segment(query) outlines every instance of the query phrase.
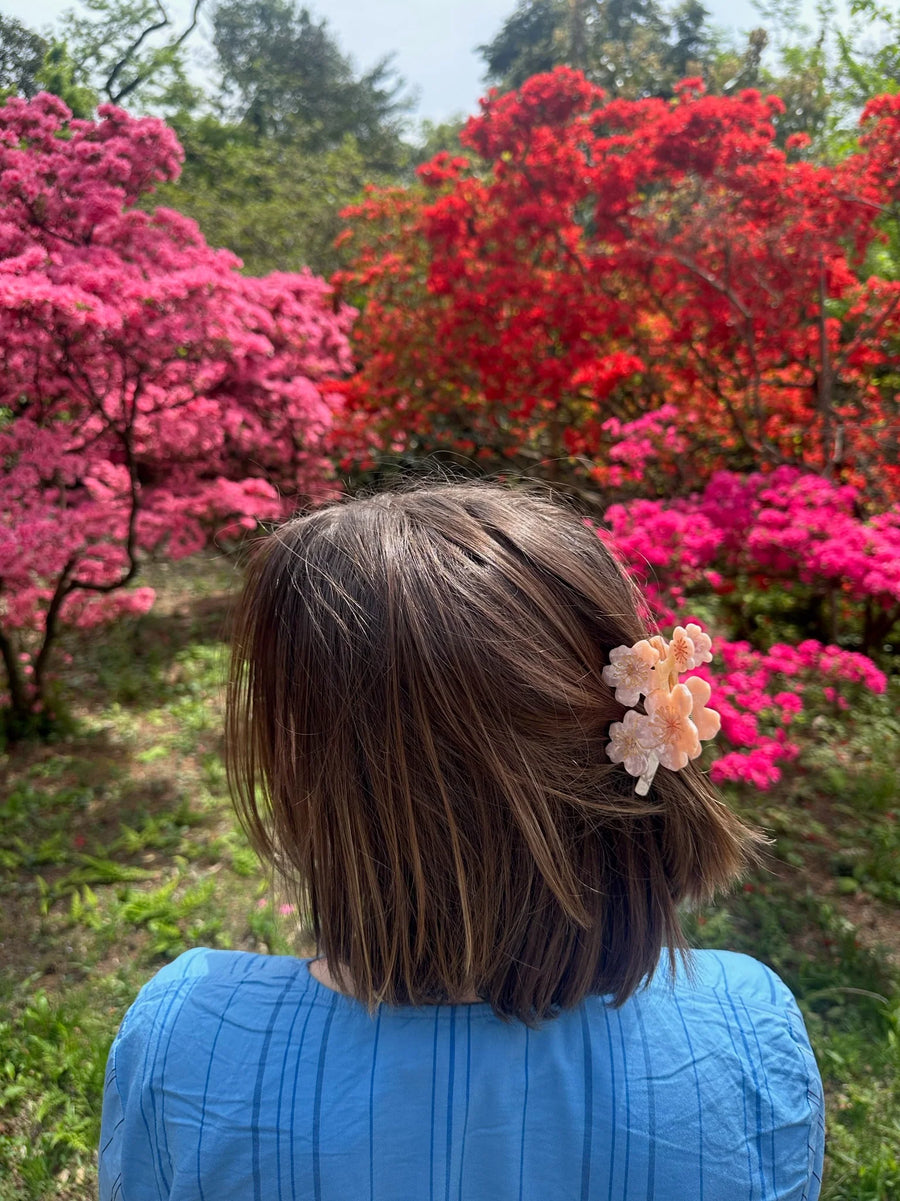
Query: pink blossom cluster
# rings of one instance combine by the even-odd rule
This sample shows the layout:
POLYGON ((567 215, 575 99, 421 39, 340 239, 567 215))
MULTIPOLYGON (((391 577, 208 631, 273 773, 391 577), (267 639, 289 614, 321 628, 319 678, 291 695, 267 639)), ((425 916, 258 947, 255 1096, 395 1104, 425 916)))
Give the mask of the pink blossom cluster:
POLYGON ((880 694, 886 690, 886 676, 867 656, 808 639, 797 645, 775 644, 765 651, 754 649, 746 642, 716 638, 713 648, 722 665, 715 670, 703 667, 696 673, 710 683, 712 702, 721 717, 720 755, 710 766, 713 781, 744 780, 763 790, 780 780, 781 766, 801 754, 801 741, 791 736, 790 729, 810 701, 819 710, 823 699, 839 710, 848 709, 856 688, 880 694))
POLYGON ((688 442, 678 427, 682 415, 675 404, 666 404, 626 423, 615 416, 606 419, 600 428, 611 441, 607 457, 612 465, 606 472, 606 478, 612 486, 621 486, 628 482, 639 482, 643 480, 648 463, 655 461, 662 452, 673 457, 686 452, 688 442))
POLYGON ((723 739, 733 748, 714 762, 710 770, 713 780, 745 780, 763 789, 780 779, 780 765, 798 757, 802 745, 788 734, 791 726, 804 711, 808 698, 818 707, 823 699, 841 710, 850 707, 846 693, 860 687, 880 695, 886 689, 886 677, 867 656, 808 639, 797 645, 775 644, 765 651, 754 650, 747 642, 716 639, 715 648, 723 667, 714 675, 703 672, 710 681, 715 704, 721 714, 723 739))
MULTIPOLYGON (((60 99, 44 94, 29 102, 14 97, 0 111, 0 410, 8 414, 0 429, 0 622, 7 643, 36 653, 61 620, 89 626, 153 603, 148 590, 126 591, 140 557, 152 551, 178 557, 196 551, 220 531, 283 516, 303 498, 333 489, 324 441, 331 421, 326 384, 353 367, 347 338, 353 310, 334 304, 330 287, 307 271, 252 279, 241 275, 234 255, 208 247, 195 223, 170 210, 144 211, 133 206, 156 182, 176 176, 182 155, 175 136, 161 121, 102 106, 97 121, 74 120, 60 99)), ((14 701, 21 704, 24 685, 11 652, 3 660, 14 701)))
POLYGON ((656 568, 664 569, 668 593, 681 603, 687 590, 708 585, 724 596, 733 592, 741 577, 759 583, 777 582, 789 588, 803 585, 819 596, 833 595, 852 615, 868 605, 883 613, 881 628, 889 629, 900 617, 900 504, 868 517, 864 515, 862 497, 852 485, 842 485, 792 467, 781 467, 770 473, 741 476, 727 472, 716 473, 702 493, 672 500, 639 500, 610 507, 604 515, 613 541, 619 552, 653 588, 656 568))

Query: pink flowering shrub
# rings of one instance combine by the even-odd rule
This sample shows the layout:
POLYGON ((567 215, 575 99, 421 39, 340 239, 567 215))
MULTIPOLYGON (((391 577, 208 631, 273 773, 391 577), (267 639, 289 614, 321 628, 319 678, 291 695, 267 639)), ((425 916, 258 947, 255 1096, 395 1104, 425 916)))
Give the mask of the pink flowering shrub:
POLYGON ((246 279, 232 254, 208 247, 195 224, 171 210, 141 211, 134 205, 156 182, 176 176, 182 153, 173 133, 158 119, 135 119, 110 105, 101 107, 98 121, 73 120, 61 101, 44 93, 29 103, 14 97, 0 111, 0 437, 0 646, 7 687, 6 702, 21 723, 42 706, 50 647, 62 622, 91 627, 125 612, 143 612, 154 602, 150 589, 127 590, 143 554, 154 551, 178 558, 202 547, 218 531, 285 515, 298 500, 330 488, 323 442, 331 421, 324 383, 351 368, 347 336, 353 311, 333 304, 329 287, 308 272, 246 279))
POLYGON ((794 734, 809 722, 809 711, 828 707, 837 712, 848 709, 859 692, 883 693, 887 678, 867 655, 841 648, 833 642, 810 638, 795 645, 780 641, 761 649, 734 633, 749 618, 750 598, 771 589, 803 601, 806 612, 819 612, 830 622, 832 639, 842 632, 869 650, 883 641, 900 617, 900 505, 866 518, 856 489, 783 467, 768 475, 716 474, 702 493, 675 500, 640 500, 613 506, 604 514, 608 528, 600 531, 643 585, 655 617, 663 627, 687 620, 692 598, 715 596, 725 636, 713 639, 714 661, 695 672, 712 684, 712 706, 721 713, 720 755, 711 766, 712 779, 744 781, 766 790, 780 778, 781 766, 800 755, 803 739, 794 734))
POLYGON ((837 710, 847 710, 860 688, 878 694, 885 692, 886 677, 867 656, 809 639, 796 646, 776 643, 766 651, 753 650, 748 643, 716 639, 713 644, 717 657, 710 669, 698 671, 712 683, 714 707, 721 713, 724 752, 710 767, 713 781, 744 780, 763 790, 780 779, 780 765, 798 757, 803 738, 792 736, 792 729, 804 724, 807 706, 817 713, 824 703, 837 710))
POLYGON ((777 586, 803 610, 806 624, 816 612, 824 634, 833 642, 840 637, 857 643, 866 652, 878 649, 900 618, 900 504, 866 517, 858 490, 787 466, 770 473, 741 476, 726 472, 716 473, 702 493, 672 500, 640 500, 613 506, 604 514, 613 542, 661 602, 682 606, 690 595, 712 590, 724 599, 734 625, 746 627, 751 595, 777 586), (656 578, 664 581, 661 592, 656 578))

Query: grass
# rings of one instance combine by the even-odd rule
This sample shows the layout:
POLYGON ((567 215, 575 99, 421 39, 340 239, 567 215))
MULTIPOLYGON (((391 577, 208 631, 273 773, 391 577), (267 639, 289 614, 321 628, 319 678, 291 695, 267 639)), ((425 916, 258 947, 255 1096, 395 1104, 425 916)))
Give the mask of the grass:
MULTIPOLYGON (((223 633, 234 574, 225 561, 201 560, 155 569, 160 599, 153 613, 98 635, 69 637, 66 691, 77 699, 67 735, 53 745, 20 745, 0 769, 0 1201, 84 1201, 95 1196, 95 1150, 106 1052, 118 1022, 142 983, 163 963, 193 944, 288 953, 303 948, 295 918, 280 916, 272 891, 230 815, 221 760, 221 687, 224 671, 223 633)), ((784 786, 768 794, 734 793, 735 804, 774 835, 771 862, 724 903, 689 918, 694 943, 748 951, 777 969, 800 999, 828 1089, 829 1145, 825 1201, 898 1201, 900 1188, 900 804, 896 774, 900 734, 891 714, 900 710, 897 695, 871 701, 849 721, 837 715, 822 715, 814 747, 784 786)))

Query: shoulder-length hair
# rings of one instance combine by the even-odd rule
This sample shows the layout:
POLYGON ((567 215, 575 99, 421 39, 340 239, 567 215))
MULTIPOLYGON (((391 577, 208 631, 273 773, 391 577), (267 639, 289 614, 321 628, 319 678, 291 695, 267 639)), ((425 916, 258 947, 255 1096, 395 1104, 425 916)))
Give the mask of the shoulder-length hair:
POLYGON ((723 804, 694 764, 679 772, 659 771, 647 798, 635 795, 633 778, 605 757, 609 726, 625 712, 600 674, 612 649, 650 634, 638 595, 597 534, 577 514, 544 496, 484 484, 444 484, 335 503, 288 522, 261 542, 253 555, 237 614, 226 723, 228 772, 237 811, 254 844, 300 906, 338 984, 367 1005, 439 1003, 476 993, 500 1014, 534 1022, 599 993, 621 1004, 655 971, 662 955, 686 950, 677 907, 687 900, 704 901, 735 878, 758 839, 723 804))

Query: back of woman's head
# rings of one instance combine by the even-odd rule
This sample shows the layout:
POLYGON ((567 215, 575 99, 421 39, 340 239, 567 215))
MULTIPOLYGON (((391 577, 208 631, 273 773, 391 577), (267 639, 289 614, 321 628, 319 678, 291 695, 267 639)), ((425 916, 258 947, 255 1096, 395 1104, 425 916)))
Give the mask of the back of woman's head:
POLYGON ((597 535, 574 513, 544 497, 491 485, 445 484, 336 503, 287 523, 258 545, 238 612, 227 723, 229 773, 238 811, 257 847, 271 861, 304 912, 338 982, 367 1004, 435 1003, 477 993, 503 1014, 536 1021, 591 994, 610 994, 621 1003, 653 972, 664 949, 684 946, 677 909, 684 899, 704 900, 736 875, 754 838, 719 801, 693 763, 680 772, 659 771, 647 798, 635 795, 633 778, 605 757, 609 726, 625 712, 600 675, 612 649, 648 634, 634 591, 597 535))

